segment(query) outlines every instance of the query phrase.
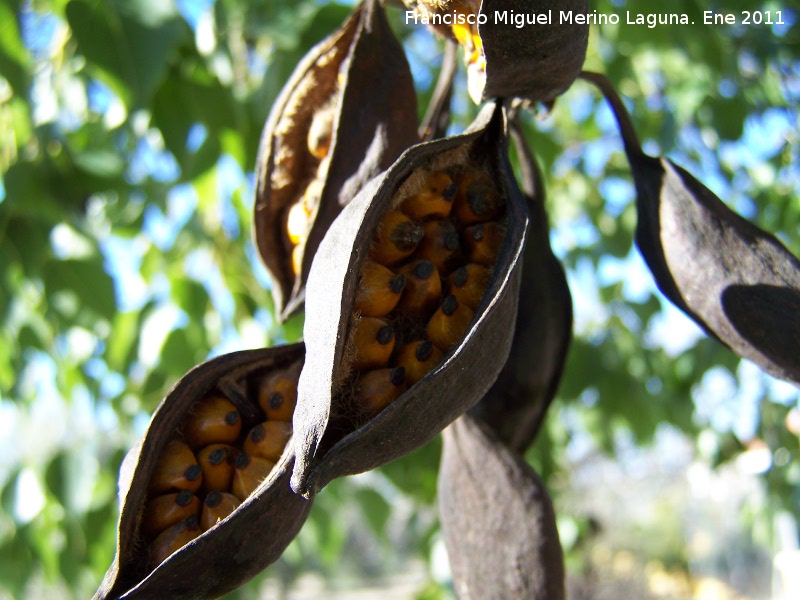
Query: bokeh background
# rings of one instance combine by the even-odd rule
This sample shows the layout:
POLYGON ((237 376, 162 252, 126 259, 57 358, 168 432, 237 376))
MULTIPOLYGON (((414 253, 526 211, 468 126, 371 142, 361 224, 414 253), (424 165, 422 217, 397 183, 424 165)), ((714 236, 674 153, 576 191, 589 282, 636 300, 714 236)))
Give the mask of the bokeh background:
MULTIPOLYGON (((306 51, 341 23, 352 4, 306 0, 0 0, 0 598, 88 598, 113 557, 117 514, 116 475, 123 455, 146 429, 150 414, 168 390, 190 367, 221 353, 294 341, 302 336, 302 316, 281 326, 273 320, 268 278, 257 257, 251 236, 256 150, 264 120, 283 83, 306 51)), ((568 568, 570 598, 799 598, 798 517, 800 513, 800 393, 714 343, 660 295, 632 243, 634 190, 612 116, 593 88, 579 81, 549 110, 532 111, 526 118, 527 134, 546 175, 553 247, 567 269, 576 311, 575 336, 560 391, 528 459, 546 480, 554 500, 568 568)), ((621 15, 620 25, 592 26, 586 68, 607 73, 627 101, 647 151, 667 155, 692 172, 735 210, 779 238, 800 256, 800 11, 795 1, 598 0, 591 9, 621 15), (698 24, 650 28, 625 25, 625 13, 667 11, 688 13, 698 24), (724 12, 761 11, 762 24, 703 26, 703 10, 724 12)), ((453 599, 445 552, 438 530, 435 489, 440 443, 436 442, 375 472, 334 482, 321 494, 304 529, 278 562, 230 598, 312 598, 453 599)), ((390 8, 390 19, 406 48, 424 111, 441 65, 442 43, 424 29, 405 26, 401 10, 390 8)), ((467 99, 463 72, 457 77, 452 132, 462 130, 478 110, 467 99)))

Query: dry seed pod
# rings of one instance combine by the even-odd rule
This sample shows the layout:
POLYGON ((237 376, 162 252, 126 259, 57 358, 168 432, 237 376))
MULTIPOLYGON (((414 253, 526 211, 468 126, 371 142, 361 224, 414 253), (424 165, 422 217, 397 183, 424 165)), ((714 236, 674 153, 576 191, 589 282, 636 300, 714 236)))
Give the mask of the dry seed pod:
POLYGON ((589 12, 588 0, 404 0, 406 5, 418 12, 418 23, 428 24, 441 34, 454 39, 464 48, 464 56, 468 74, 468 87, 471 98, 478 104, 490 97, 509 98, 516 97, 545 102, 551 101, 564 92, 579 75, 586 53, 589 30, 588 22, 579 25, 576 21, 589 12), (436 15, 456 15, 454 27, 437 21, 436 15), (518 19, 526 19, 522 27, 517 27, 518 19))
POLYGON ((216 390, 239 402, 256 403, 253 398, 258 379, 267 372, 286 368, 304 356, 304 344, 232 353, 209 360, 189 371, 172 389, 156 410, 142 442, 127 454, 120 471, 119 490, 121 512, 119 521, 116 556, 94 599, 131 599, 152 598, 195 599, 216 598, 239 586, 277 559, 302 526, 312 503, 293 493, 289 486, 289 478, 294 459, 294 452, 286 451, 265 482, 223 522, 179 549, 151 570, 140 516, 148 499, 147 488, 159 459, 180 428, 194 402, 216 390))
MULTIPOLYGON (((560 381, 572 335, 572 301, 563 267, 554 255, 550 246, 549 225, 545 205, 545 193, 541 174, 525 140, 518 118, 510 118, 510 132, 516 147, 520 165, 521 183, 530 214, 530 226, 523 254, 522 278, 519 301, 526 309, 518 311, 516 325, 509 358, 493 386, 471 413, 489 425, 506 446, 520 455, 532 444, 540 428, 547 410, 556 393, 560 381)), ((455 286, 450 291, 460 297, 455 286)))
POLYGON ((257 182, 254 230, 259 253, 274 282, 273 293, 278 319, 285 319, 302 307, 305 282, 315 250, 328 227, 341 209, 368 180, 386 168, 408 147, 418 141, 416 95, 404 51, 389 27, 378 0, 364 0, 340 29, 314 47, 297 67, 273 107, 264 129, 257 161, 257 182))
POLYGON ((563 558, 552 503, 543 482, 525 461, 496 438, 489 427, 469 415, 464 415, 443 431, 443 448, 439 473, 437 498, 443 535, 448 552, 455 591, 462 600, 492 598, 523 598, 533 600, 562 600, 565 594, 563 558))
POLYGON ((612 106, 620 128, 637 191, 637 224, 635 240, 662 293, 706 331, 740 356, 753 361, 769 374, 800 385, 800 261, 775 237, 759 228, 732 211, 716 196, 690 174, 667 159, 650 157, 643 153, 629 116, 620 98, 604 75, 584 72, 583 77, 598 86, 612 106))
POLYGON ((309 279, 304 332, 307 346, 306 362, 298 386, 298 403, 294 418, 294 442, 298 456, 291 485, 300 493, 313 495, 335 477, 362 472, 377 467, 422 445, 480 399, 494 380, 508 353, 517 304, 520 249, 527 229, 527 214, 507 160, 503 114, 499 106, 487 106, 466 134, 419 145, 408 150, 385 174, 368 184, 335 221, 319 248, 309 279), (372 419, 353 430, 354 417, 342 395, 346 393, 348 332, 360 270, 381 219, 403 195, 403 187, 414 185, 415 178, 432 171, 477 168, 490 172, 500 195, 506 199, 507 232, 484 297, 466 334, 444 357, 441 363, 372 419))

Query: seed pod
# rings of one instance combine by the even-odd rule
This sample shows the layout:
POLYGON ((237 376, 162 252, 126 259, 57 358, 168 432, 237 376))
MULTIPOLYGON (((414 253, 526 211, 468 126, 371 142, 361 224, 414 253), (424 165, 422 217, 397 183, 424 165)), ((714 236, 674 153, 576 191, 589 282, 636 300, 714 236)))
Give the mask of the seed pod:
MULTIPOLYGON (((488 106, 466 134, 411 147, 385 174, 369 183, 343 211, 320 245, 309 279, 304 332, 307 348, 306 361, 298 386, 298 403, 294 418, 294 440, 297 458, 291 486, 299 493, 313 495, 333 478, 375 468, 424 444, 480 399, 496 376, 507 356, 517 306, 518 260, 527 225, 527 215, 507 159, 503 115, 499 106, 488 106), (441 363, 368 422, 359 421, 351 408, 354 371, 348 342, 360 269, 372 245, 379 222, 400 198, 406 197, 404 186, 417 186, 415 179, 435 171, 456 172, 475 168, 490 173, 499 193, 506 201, 507 232, 485 294, 465 334, 444 356, 441 363)), ((395 320, 405 339, 415 339, 413 329, 424 331, 426 323, 407 325, 395 320)))
MULTIPOLYGON (((116 556, 94 598, 98 600, 157 598, 194 599, 216 598, 239 586, 277 559, 299 530, 312 506, 310 502, 293 493, 289 486, 289 477, 294 459, 294 452, 286 452, 265 481, 223 522, 181 548, 180 539, 164 546, 170 551, 178 549, 155 567, 151 564, 141 517, 149 497, 147 487, 166 448, 174 441, 194 403, 199 399, 215 393, 222 393, 238 405, 249 404, 257 410, 256 399, 257 383, 269 372, 286 368, 304 356, 303 343, 289 346, 231 353, 210 360, 192 369, 172 389, 156 410, 142 442, 127 455, 121 468, 119 481, 120 515, 116 556)), ((240 414, 248 414, 248 410, 240 407, 240 414)))
MULTIPOLYGON (((545 205, 545 195, 541 174, 525 140, 518 119, 510 118, 510 129, 519 158, 522 187, 530 214, 530 227, 523 253, 522 277, 519 301, 527 309, 518 311, 514 336, 508 360, 493 386, 471 413, 489 425, 504 444, 521 456, 535 439, 560 382, 572 336, 572 300, 563 267, 554 255, 550 246, 549 225, 545 205)), ((457 287, 450 290, 458 296, 457 287)))
POLYGON ((525 98, 535 101, 549 102, 564 92, 579 75, 586 53, 589 30, 588 23, 576 24, 574 16, 589 13, 588 0, 403 0, 408 7, 417 10, 418 22, 431 25, 435 31, 458 42, 464 49, 464 59, 467 66, 469 94, 478 105, 488 98, 525 98), (434 16, 449 13, 451 26, 436 22, 434 16), (527 19, 522 27, 515 26, 520 18, 527 19), (561 15, 572 15, 571 21, 564 19, 561 15), (529 19, 538 19, 534 24, 529 19))
POLYGON ((230 489, 233 473, 233 464, 239 452, 235 447, 228 444, 210 444, 199 451, 197 457, 203 472, 203 491, 207 493, 216 490, 226 491, 230 489))
POLYGON ((504 446, 487 426, 469 415, 465 415, 443 431, 443 448, 437 486, 437 497, 443 536, 448 552, 455 591, 461 599, 504 598, 522 598, 534 600, 562 600, 564 596, 564 564, 552 503, 542 481, 522 457, 504 446))
POLYGON ((410 71, 403 49, 392 33, 378 0, 364 0, 340 29, 314 47, 299 64, 274 104, 262 135, 257 162, 257 181, 254 230, 259 253, 274 282, 272 290, 278 318, 284 320, 302 307, 305 282, 314 253, 327 228, 342 208, 367 181, 385 169, 408 147, 418 141, 416 96, 410 71))
POLYGON ((762 230, 732 211, 716 196, 690 174, 667 159, 650 157, 643 153, 627 111, 608 80, 600 74, 584 73, 583 77, 598 86, 611 104, 618 122, 637 190, 637 223, 635 241, 663 294, 708 333, 740 356, 753 361, 769 374, 800 385, 800 261, 774 236, 762 230))
POLYGON ((355 301, 355 310, 365 317, 382 317, 390 313, 399 302, 407 280, 403 274, 397 274, 385 267, 373 261, 368 261, 363 267, 361 273, 361 279, 355 301))
POLYGON ((258 389, 258 402, 268 419, 279 421, 290 421, 297 401, 297 383, 302 366, 302 362, 298 361, 287 368, 270 373, 261 380, 258 389))
POLYGON ((144 512, 142 525, 145 535, 149 537, 154 537, 170 527, 192 515, 196 517, 200 514, 201 503, 198 497, 188 490, 182 492, 158 496, 147 502, 144 512))
POLYGON ((214 491, 207 495, 202 508, 202 513, 200 519, 200 526, 203 531, 206 531, 215 525, 220 521, 228 517, 242 502, 232 494, 218 491, 214 491))
POLYGON ((221 395, 212 395, 194 404, 183 428, 183 437, 192 448, 199 448, 211 443, 230 443, 236 441, 241 432, 242 422, 239 413, 234 404, 221 395))
POLYGON ((249 431, 244 443, 244 452, 250 456, 267 459, 274 462, 278 461, 283 453, 285 447, 292 434, 291 422, 277 421, 267 421, 259 424, 249 431))

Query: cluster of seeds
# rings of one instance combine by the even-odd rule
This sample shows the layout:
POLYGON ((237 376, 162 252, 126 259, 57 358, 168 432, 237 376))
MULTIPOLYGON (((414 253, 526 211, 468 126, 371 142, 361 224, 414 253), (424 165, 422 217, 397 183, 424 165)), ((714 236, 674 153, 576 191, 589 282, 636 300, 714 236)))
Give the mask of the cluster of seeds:
POLYGON ((333 132, 338 94, 334 94, 328 101, 315 112, 307 136, 307 158, 315 168, 315 176, 311 178, 299 200, 289 206, 286 215, 286 233, 291 246, 291 264, 294 275, 298 275, 301 269, 305 242, 310 232, 319 204, 324 182, 324 175, 327 171, 327 164, 333 132))
POLYGON ((292 433, 292 418, 297 398, 297 383, 302 364, 299 360, 286 368, 270 371, 254 382, 253 396, 261 412, 256 411, 261 422, 249 428, 245 426, 239 410, 229 399, 218 393, 209 394, 192 405, 183 423, 180 436, 167 444, 158 460, 148 486, 148 499, 142 516, 142 532, 149 544, 149 566, 154 568, 174 552, 229 515, 265 480, 281 456, 292 433))
POLYGON ((401 186, 392 202, 392 208, 383 215, 377 227, 368 256, 361 269, 349 327, 344 394, 350 394, 357 416, 362 419, 374 416, 439 364, 450 349, 462 339, 486 290, 506 229, 506 201, 498 192, 490 174, 479 169, 461 168, 426 171, 412 175, 414 184, 401 186))

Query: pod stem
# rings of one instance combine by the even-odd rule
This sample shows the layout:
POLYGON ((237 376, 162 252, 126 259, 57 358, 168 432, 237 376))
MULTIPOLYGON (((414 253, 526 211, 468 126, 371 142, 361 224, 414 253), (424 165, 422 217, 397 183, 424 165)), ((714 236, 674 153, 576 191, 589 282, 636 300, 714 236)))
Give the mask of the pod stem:
POLYGON ((458 66, 458 43, 448 39, 445 44, 443 59, 440 73, 425 116, 419 130, 419 136, 421 141, 425 142, 445 136, 450 119, 451 113, 450 109, 454 76, 458 66))
POLYGON ((603 74, 587 71, 582 71, 580 77, 596 86, 601 92, 613 110, 624 145, 627 154, 643 154, 641 146, 632 121, 630 115, 620 97, 608 79, 603 74))

